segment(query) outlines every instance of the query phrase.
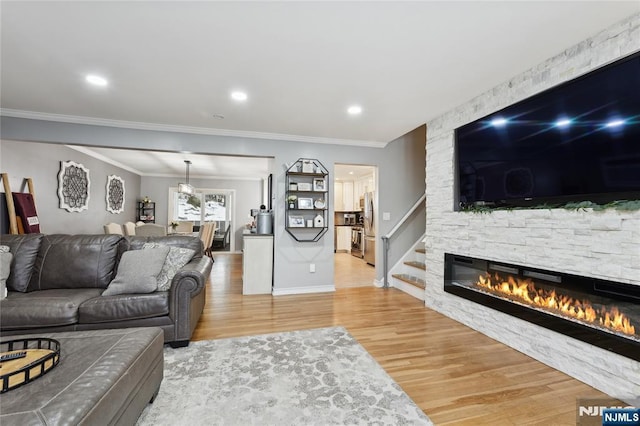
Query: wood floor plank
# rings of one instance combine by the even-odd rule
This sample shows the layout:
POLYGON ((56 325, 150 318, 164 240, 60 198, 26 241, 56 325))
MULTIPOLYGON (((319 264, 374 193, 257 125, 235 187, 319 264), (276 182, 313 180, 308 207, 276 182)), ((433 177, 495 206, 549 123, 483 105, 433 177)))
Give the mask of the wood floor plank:
POLYGON ((207 290, 207 299, 203 314, 193 336, 194 340, 214 339, 334 326, 344 326, 437 425, 575 425, 576 398, 606 398, 605 394, 455 321, 425 307, 424 303, 396 289, 381 289, 366 284, 371 279, 349 278, 348 273, 358 274, 359 264, 349 265, 349 257, 341 258, 342 268, 338 277, 348 282, 348 287, 338 288, 335 293, 278 296, 262 295, 242 296, 242 260, 240 254, 216 255, 207 290), (357 282, 364 286, 352 287, 357 282))

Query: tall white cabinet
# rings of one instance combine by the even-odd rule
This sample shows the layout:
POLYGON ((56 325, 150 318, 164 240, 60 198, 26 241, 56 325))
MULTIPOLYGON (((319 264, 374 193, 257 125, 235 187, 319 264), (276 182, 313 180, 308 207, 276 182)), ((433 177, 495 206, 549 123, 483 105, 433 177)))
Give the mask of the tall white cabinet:
POLYGON ((268 235, 246 234, 243 238, 243 295, 260 294, 271 294, 272 290, 273 274, 273 235, 268 235))

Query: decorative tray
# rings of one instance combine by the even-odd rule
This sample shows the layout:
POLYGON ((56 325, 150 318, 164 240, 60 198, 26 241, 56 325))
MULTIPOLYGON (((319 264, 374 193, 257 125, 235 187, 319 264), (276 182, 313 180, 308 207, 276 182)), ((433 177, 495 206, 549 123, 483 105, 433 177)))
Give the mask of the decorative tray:
POLYGON ((60 357, 60 343, 56 340, 48 338, 42 338, 36 337, 0 342, 0 381, 2 385, 0 393, 3 393, 27 383, 43 375, 51 370, 59 363, 60 357))

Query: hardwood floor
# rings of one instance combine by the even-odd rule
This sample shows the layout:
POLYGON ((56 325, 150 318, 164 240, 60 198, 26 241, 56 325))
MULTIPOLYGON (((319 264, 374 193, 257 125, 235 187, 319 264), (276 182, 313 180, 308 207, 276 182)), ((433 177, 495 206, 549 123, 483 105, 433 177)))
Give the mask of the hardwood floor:
POLYGON ((608 397, 599 391, 425 307, 422 302, 396 289, 382 289, 371 286, 339 289, 333 293, 273 297, 269 295, 242 296, 242 263, 241 254, 215 255, 204 312, 193 336, 194 340, 211 339, 333 326, 344 326, 437 425, 575 425, 576 398, 608 397))
POLYGON ((368 264, 361 258, 357 258, 348 253, 334 253, 334 277, 336 289, 343 288, 353 287, 372 286, 376 277, 375 267, 368 264))

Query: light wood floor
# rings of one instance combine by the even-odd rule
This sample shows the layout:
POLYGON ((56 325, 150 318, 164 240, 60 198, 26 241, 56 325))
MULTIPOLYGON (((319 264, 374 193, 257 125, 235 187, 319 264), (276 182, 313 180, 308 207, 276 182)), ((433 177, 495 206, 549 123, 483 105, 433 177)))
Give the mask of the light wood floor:
POLYGON ((336 253, 334 256, 334 274, 335 286, 337 289, 342 288, 372 286, 376 277, 375 267, 368 264, 361 258, 357 258, 348 253, 336 253))
POLYGON ((576 399, 606 397, 603 393, 425 307, 423 303, 396 289, 382 289, 371 286, 339 289, 334 293, 272 297, 268 295, 242 296, 242 262, 240 254, 215 255, 204 312, 193 336, 194 340, 211 339, 333 326, 344 326, 437 425, 575 425, 576 399))

